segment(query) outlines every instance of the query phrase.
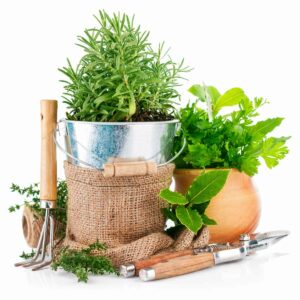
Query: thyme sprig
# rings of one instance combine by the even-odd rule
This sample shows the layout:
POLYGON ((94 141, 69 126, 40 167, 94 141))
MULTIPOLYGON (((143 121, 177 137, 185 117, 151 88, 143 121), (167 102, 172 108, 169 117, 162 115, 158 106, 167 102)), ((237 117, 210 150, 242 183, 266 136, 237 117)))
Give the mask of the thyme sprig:
POLYGON ((98 241, 79 251, 70 249, 67 247, 62 248, 57 256, 51 266, 54 271, 61 269, 74 274, 77 278, 79 282, 87 282, 89 274, 95 275, 114 274, 118 275, 118 271, 116 269, 113 265, 110 259, 104 256, 94 256, 92 252, 96 250, 103 250, 107 249, 105 244, 103 244, 98 241))

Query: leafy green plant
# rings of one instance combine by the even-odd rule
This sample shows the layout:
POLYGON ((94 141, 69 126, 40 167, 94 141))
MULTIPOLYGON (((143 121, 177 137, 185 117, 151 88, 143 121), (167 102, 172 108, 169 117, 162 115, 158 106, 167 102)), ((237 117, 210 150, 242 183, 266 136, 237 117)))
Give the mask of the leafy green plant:
MULTIPOLYGON (((9 212, 14 212, 20 209, 24 205, 29 207, 35 212, 37 216, 44 216, 45 211, 40 208, 40 197, 39 199, 40 191, 39 184, 37 183, 32 184, 27 187, 21 187, 18 185, 13 183, 11 186, 11 191, 17 193, 23 197, 24 197, 23 203, 14 205, 9 207, 9 212)), ((67 186, 65 180, 58 180, 57 187, 57 208, 51 212, 57 221, 66 226, 67 218, 66 214, 67 196, 67 186)), ((58 235, 65 236, 65 230, 61 230, 58 235)), ((65 226, 61 226, 61 229, 65 229, 65 226)))
POLYGON ((229 172, 228 170, 216 170, 203 173, 197 177, 196 177, 185 195, 183 195, 177 192, 166 189, 161 190, 159 196, 169 203, 169 207, 163 209, 163 212, 167 219, 173 221, 175 226, 168 230, 172 233, 172 232, 181 228, 184 226, 196 234, 201 229, 203 225, 213 225, 217 224, 204 213, 211 200, 214 196, 218 194, 223 187, 227 179, 229 172))
POLYGON ((188 90, 198 98, 194 103, 188 105, 180 110, 178 116, 182 125, 182 131, 177 138, 175 142, 175 153, 180 149, 184 138, 187 140, 187 146, 176 162, 177 168, 235 168, 251 176, 257 173, 261 160, 265 161, 267 167, 272 168, 278 165, 279 161, 285 157, 288 152, 286 142, 290 137, 269 137, 269 133, 273 131, 276 127, 280 125, 284 118, 277 117, 255 122, 255 118, 259 116, 259 109, 268 103, 264 98, 255 98, 251 100, 247 97, 243 90, 239 88, 233 88, 222 94, 213 86, 208 86, 194 85, 188 90), (233 111, 221 115, 221 111, 226 107, 234 107, 233 111))
POLYGON ((177 64, 169 58, 168 51, 164 51, 164 43, 160 44, 157 51, 153 50, 149 41, 149 32, 142 31, 140 26, 135 26, 133 17, 131 18, 125 14, 114 14, 110 16, 104 11, 100 11, 98 16, 95 16, 98 26, 94 28, 86 29, 83 36, 78 36, 79 45, 85 53, 75 69, 67 59, 67 66, 59 69, 67 78, 67 80, 60 80, 65 84, 64 98, 68 108, 67 118, 71 120, 86 121, 133 121, 164 120, 173 119, 174 104, 179 95, 176 88, 183 72, 188 72, 189 68, 185 67, 183 60, 177 64))
POLYGON ((20 256, 20 258, 22 258, 26 260, 34 257, 34 256, 36 252, 32 249, 30 253, 25 253, 24 250, 20 256))
POLYGON ((62 248, 57 256, 51 266, 53 270, 57 271, 59 268, 72 273, 78 278, 78 282, 87 282, 89 274, 97 275, 110 274, 118 274, 118 272, 113 266, 111 261, 107 257, 101 256, 93 256, 92 253, 95 250, 105 250, 106 246, 104 244, 97 242, 90 245, 85 249, 79 250, 81 251, 72 250, 67 247, 62 248))

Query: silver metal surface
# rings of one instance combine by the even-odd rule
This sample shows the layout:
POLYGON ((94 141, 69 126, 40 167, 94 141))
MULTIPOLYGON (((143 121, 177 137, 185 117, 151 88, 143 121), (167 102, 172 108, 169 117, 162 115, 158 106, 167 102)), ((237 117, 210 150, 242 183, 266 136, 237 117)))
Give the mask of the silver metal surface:
POLYGON ((121 265, 119 269, 120 275, 127 278, 132 277, 136 276, 135 275, 135 268, 134 264, 130 264, 126 265, 121 265))
POLYGON ((144 281, 150 281, 155 279, 155 270, 151 268, 147 268, 145 269, 141 269, 139 272, 139 278, 144 281))
MULTIPOLYGON (((103 169, 103 165, 112 157, 141 160, 150 160, 155 162, 160 165, 168 163, 175 159, 179 153, 172 159, 172 152, 175 134, 179 128, 179 120, 159 122, 88 122, 64 120, 59 122, 65 124, 65 129, 58 128, 57 133, 65 137, 65 146, 66 150, 55 140, 58 148, 66 153, 69 162, 79 166, 103 169)), ((183 150, 185 143, 184 144, 181 151, 183 150)))
POLYGON ((44 209, 49 208, 51 209, 56 208, 56 201, 42 200, 41 198, 40 203, 40 207, 44 209))
POLYGON ((240 237, 240 241, 249 241, 251 238, 249 234, 241 234, 240 237))
POLYGON ((274 231, 263 233, 258 233, 250 235, 251 237, 252 238, 248 241, 241 242, 248 248, 248 254, 251 254, 257 251, 265 249, 272 245, 276 244, 279 241, 290 234, 289 231, 281 230, 279 231, 274 231))
POLYGON ((48 265, 50 265, 53 259, 54 236, 54 220, 50 213, 50 208, 45 208, 45 214, 44 221, 38 243, 36 252, 33 258, 29 260, 26 260, 22 262, 16 263, 15 266, 32 267, 32 270, 35 271, 40 269, 48 265), (47 256, 47 246, 49 240, 49 253, 47 256), (50 222, 50 227, 49 225, 50 222), (48 233, 49 230, 49 235, 48 233))
POLYGON ((289 235, 289 231, 284 231, 275 231, 263 233, 249 234, 242 234, 238 242, 219 244, 211 244, 201 249, 194 249, 194 254, 199 254, 203 252, 213 252, 216 264, 237 260, 241 259, 248 255, 255 253, 256 251, 265 249, 281 240, 283 238, 289 235))
POLYGON ((230 249, 225 250, 216 252, 213 253, 215 262, 215 264, 219 264, 229 262, 238 260, 242 259, 247 255, 247 251, 246 247, 243 247, 242 245, 242 247, 230 249))

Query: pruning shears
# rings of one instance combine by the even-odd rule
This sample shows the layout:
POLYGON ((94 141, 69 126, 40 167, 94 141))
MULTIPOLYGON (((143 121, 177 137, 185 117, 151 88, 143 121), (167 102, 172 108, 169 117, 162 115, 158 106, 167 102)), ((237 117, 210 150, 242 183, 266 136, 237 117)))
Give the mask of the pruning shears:
POLYGON ((240 260, 249 255, 253 254, 257 251, 265 249, 289 235, 288 231, 281 230, 262 233, 248 234, 241 234, 238 241, 230 243, 224 243, 210 244, 202 248, 198 248, 156 255, 144 260, 140 260, 130 264, 120 266, 120 274, 126 277, 132 277, 139 274, 140 279, 144 281, 150 281, 160 279, 168 278, 197 271, 220 264, 228 262, 240 260))

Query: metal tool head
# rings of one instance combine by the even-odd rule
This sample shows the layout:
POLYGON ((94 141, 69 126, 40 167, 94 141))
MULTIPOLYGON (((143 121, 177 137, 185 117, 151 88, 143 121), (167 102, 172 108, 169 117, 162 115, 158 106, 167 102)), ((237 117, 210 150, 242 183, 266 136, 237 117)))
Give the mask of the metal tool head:
POLYGON ((251 254, 259 250, 262 250, 267 248, 272 245, 273 245, 285 237, 289 235, 289 231, 281 230, 278 231, 274 231, 262 233, 248 234, 250 235, 246 234, 241 235, 240 242, 242 244, 247 247, 248 253, 249 254, 251 254))
POLYGON ((33 271, 39 270, 51 264, 53 259, 54 231, 54 219, 50 212, 50 207, 46 204, 44 221, 37 248, 36 252, 33 258, 31 259, 16 263, 15 266, 32 267, 33 271), (47 251, 47 246, 49 243, 49 251, 47 251))

